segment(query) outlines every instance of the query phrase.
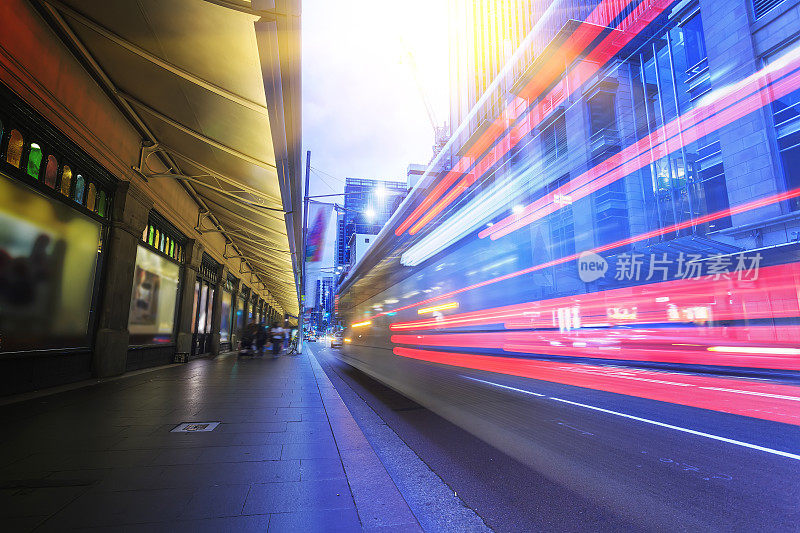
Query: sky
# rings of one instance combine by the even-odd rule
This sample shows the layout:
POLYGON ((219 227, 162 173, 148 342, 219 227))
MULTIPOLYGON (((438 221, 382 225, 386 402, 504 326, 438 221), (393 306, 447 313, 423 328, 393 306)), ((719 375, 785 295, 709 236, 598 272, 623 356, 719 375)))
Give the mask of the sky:
MULTIPOLYGON (((311 150, 311 195, 342 193, 345 177, 352 177, 404 181, 408 163, 427 164, 432 154, 433 130, 423 103, 423 90, 439 124, 447 119, 448 52, 447 43, 447 0, 336 0, 304 0, 302 13, 303 137, 304 150, 311 150)), ((324 257, 317 267, 333 265, 335 230, 330 223, 324 257)), ((314 267, 309 267, 307 295, 313 299, 314 267)), ((342 202, 341 197, 330 200, 342 202)))

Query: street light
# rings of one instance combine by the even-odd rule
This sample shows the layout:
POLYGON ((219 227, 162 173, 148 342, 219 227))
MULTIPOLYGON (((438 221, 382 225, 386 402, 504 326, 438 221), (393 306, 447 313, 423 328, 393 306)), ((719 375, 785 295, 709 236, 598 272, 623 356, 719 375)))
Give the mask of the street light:
POLYGON ((375 217, 375 210, 370 206, 369 208, 368 206, 364 213, 368 220, 372 221, 375 217))

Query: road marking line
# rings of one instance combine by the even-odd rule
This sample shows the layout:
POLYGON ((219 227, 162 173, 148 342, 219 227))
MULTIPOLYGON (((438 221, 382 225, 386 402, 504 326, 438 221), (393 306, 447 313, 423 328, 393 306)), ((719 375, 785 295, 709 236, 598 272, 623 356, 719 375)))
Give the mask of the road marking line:
POLYGON ((797 460, 800 460, 800 455, 757 445, 690 429, 648 419, 615 411, 597 407, 581 403, 554 397, 550 397, 550 399, 561 402, 627 418, 687 433, 712 439, 753 449, 797 460))
POLYGON ((500 384, 493 382, 463 375, 461 377, 471 380, 522 393, 539 397, 545 397, 552 400, 606 413, 674 430, 708 438, 720 441, 793 459, 800 460, 800 455, 728 438, 657 421, 615 411, 555 397, 549 397, 543 394, 500 384))
POLYGON ((529 391, 527 390, 517 388, 499 384, 489 381, 488 381, 461 375, 467 379, 484 383, 489 384, 494 386, 519 392, 535 396, 542 397, 546 397, 546 395, 529 391))

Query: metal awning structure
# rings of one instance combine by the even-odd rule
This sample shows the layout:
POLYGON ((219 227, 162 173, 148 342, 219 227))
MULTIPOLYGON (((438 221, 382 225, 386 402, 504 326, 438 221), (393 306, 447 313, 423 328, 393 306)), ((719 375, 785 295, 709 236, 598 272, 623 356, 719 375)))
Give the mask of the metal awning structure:
POLYGON ((148 180, 178 179, 201 207, 198 230, 220 232, 226 237, 226 257, 240 257, 288 314, 298 314, 301 187, 300 178, 300 45, 299 0, 33 0, 37 6, 145 139, 138 171, 148 180))

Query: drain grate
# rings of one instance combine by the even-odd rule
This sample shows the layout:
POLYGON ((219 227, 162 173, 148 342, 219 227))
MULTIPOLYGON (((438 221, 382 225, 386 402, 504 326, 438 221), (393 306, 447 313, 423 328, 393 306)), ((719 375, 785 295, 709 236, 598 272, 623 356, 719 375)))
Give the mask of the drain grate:
POLYGON ((170 431, 173 432, 184 432, 188 433, 201 432, 209 432, 214 430, 221 422, 190 422, 188 423, 182 423, 177 426, 170 431))

